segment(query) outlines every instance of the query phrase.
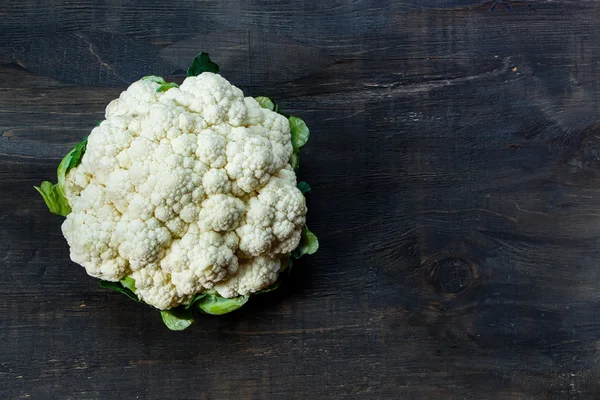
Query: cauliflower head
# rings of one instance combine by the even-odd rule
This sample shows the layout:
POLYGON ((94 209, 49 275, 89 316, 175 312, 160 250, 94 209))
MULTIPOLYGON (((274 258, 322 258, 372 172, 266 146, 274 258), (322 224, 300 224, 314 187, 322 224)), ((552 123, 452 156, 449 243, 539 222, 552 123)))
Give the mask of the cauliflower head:
POLYGON ((62 232, 69 245, 71 259, 85 268, 88 274, 106 281, 117 282, 130 277, 135 281, 135 294, 146 303, 163 310, 187 304, 199 293, 212 293, 228 298, 248 295, 262 290, 275 283, 290 254, 299 246, 306 219, 307 208, 303 193, 298 189, 294 170, 290 164, 294 151, 288 118, 260 104, 218 74, 206 72, 187 77, 181 85, 166 84, 162 78, 150 76, 135 82, 106 108, 105 120, 88 135, 84 156, 66 174, 59 190, 71 208, 62 225, 62 232))

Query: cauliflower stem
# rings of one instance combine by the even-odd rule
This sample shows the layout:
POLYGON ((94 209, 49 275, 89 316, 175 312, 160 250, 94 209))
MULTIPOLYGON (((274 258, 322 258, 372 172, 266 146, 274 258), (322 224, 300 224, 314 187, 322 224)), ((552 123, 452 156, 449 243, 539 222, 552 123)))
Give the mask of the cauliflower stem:
POLYGON ((194 322, 194 313, 221 315, 237 310, 254 296, 276 290, 298 258, 315 253, 319 246, 317 237, 306 227, 306 195, 311 189, 309 184, 296 179, 300 151, 309 139, 310 131, 302 119, 282 113, 278 105, 268 97, 244 97, 243 92, 218 74, 219 68, 206 53, 200 53, 193 61, 182 84, 167 82, 160 76, 146 76, 132 84, 106 107, 105 118, 63 158, 58 167, 56 184, 46 181, 35 187, 52 213, 65 217, 61 229, 70 249, 71 260, 83 266, 88 274, 99 279, 100 286, 120 292, 137 302, 142 302, 160 311, 164 323, 170 330, 184 330, 194 322))

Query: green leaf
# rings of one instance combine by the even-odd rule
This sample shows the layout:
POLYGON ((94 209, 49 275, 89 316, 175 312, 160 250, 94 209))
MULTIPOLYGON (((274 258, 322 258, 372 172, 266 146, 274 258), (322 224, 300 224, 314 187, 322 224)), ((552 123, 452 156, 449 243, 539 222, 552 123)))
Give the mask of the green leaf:
POLYGON ((101 124, 104 120, 99 121, 96 125, 96 127, 100 126, 101 124))
POLYGON ((175 331, 181 331, 191 326, 194 321, 192 311, 179 307, 169 310, 161 310, 161 316, 164 323, 170 330, 175 331))
POLYGON ((187 71, 187 76, 197 76, 204 72, 218 73, 219 69, 218 65, 211 61, 208 53, 202 52, 196 56, 187 71))
POLYGON ((61 161, 57 169, 57 173, 58 183, 53 185, 51 182, 45 181, 39 187, 35 186, 34 187, 42 196, 50 212, 63 216, 67 216, 71 210, 69 205, 64 195, 64 191, 63 189, 66 176, 68 171, 79 164, 85 152, 87 144, 87 136, 71 150, 61 161))
POLYGON ((309 255, 313 254, 318 250, 319 246, 318 238, 308 229, 306 225, 303 228, 300 243, 296 249, 292 253, 292 258, 298 259, 304 255, 309 255))
POLYGON ((62 191, 62 189, 67 173, 73 168, 79 165, 84 154, 86 150, 87 144, 87 136, 82 141, 77 144, 63 159, 59 165, 57 170, 58 184, 62 191))
POLYGON ((193 306, 200 300, 207 296, 207 293, 197 293, 192 299, 185 307, 187 309, 191 308, 193 306))
POLYGON ((293 169, 297 169, 299 166, 299 156, 298 152, 293 152, 290 158, 289 163, 292 167, 293 169))
POLYGON ((160 85, 156 90, 156 92, 164 92, 172 88, 178 88, 179 86, 178 84, 171 82, 167 83, 165 83, 160 85))
POLYGON ((282 272, 285 272, 289 274, 291 272, 293 265, 293 261, 292 257, 290 257, 289 256, 288 261, 287 265, 284 268, 280 270, 280 277, 282 272))
POLYGON ((34 186, 35 189, 42 195, 43 199, 49 210, 52 213, 66 217, 71 211, 69 204, 57 185, 53 185, 50 181, 45 181, 39 186, 34 186))
POLYGON ((276 105, 270 98, 262 96, 260 96, 255 98, 255 99, 259 104, 262 108, 268 109, 272 111, 275 111, 276 107, 276 105))
POLYGON ((279 278, 276 282, 267 288, 261 290, 256 292, 255 294, 262 294, 271 292, 279 288, 281 282, 279 278))
POLYGON ((224 298, 217 294, 209 294, 197 302, 197 306, 199 310, 205 313, 213 315, 222 315, 236 310, 243 306, 248 300, 250 296, 241 296, 234 298, 224 298))
POLYGON ((120 281, 120 284, 125 288, 129 290, 133 293, 137 292, 136 291, 135 283, 135 279, 130 277, 126 277, 120 281))
POLYGON ((139 300, 135 294, 129 289, 123 286, 121 283, 117 282, 113 282, 101 280, 99 280, 99 286, 106 289, 110 289, 116 291, 125 295, 131 299, 137 302, 139 302, 139 300))
POLYGON ((295 116, 291 116, 288 118, 292 140, 292 144, 295 152, 299 151, 300 148, 306 144, 310 136, 310 132, 307 126, 303 120, 295 116))
POLYGON ((151 75, 149 76, 145 76, 140 80, 148 81, 160 84, 162 84, 166 83, 164 79, 162 77, 158 76, 151 75))
POLYGON ((297 188, 304 194, 311 191, 311 187, 310 186, 307 182, 303 181, 301 181, 297 183, 297 188))

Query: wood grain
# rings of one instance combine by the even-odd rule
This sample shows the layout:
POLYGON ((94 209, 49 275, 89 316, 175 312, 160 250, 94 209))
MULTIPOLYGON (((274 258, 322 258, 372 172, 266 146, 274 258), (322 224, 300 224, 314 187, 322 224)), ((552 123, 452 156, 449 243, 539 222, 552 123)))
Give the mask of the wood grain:
POLYGON ((593 1, 542 0, 534 2, 457 0, 359 1, 180 1, 176 6, 164 1, 25 0, 0 4, 0 282, 0 399, 480 399, 600 399, 600 181, 600 3, 593 1), (53 176, 59 159, 102 118, 104 106, 130 82, 150 73, 183 79, 183 71, 197 51, 209 51, 224 75, 250 95, 268 95, 307 122, 313 135, 302 157, 300 176, 311 184, 309 225, 320 237, 321 251, 301 263, 284 289, 251 302, 244 310, 219 318, 202 318, 187 332, 173 334, 163 327, 156 312, 102 289, 71 261, 60 231, 61 218, 48 213, 32 186, 53 176))

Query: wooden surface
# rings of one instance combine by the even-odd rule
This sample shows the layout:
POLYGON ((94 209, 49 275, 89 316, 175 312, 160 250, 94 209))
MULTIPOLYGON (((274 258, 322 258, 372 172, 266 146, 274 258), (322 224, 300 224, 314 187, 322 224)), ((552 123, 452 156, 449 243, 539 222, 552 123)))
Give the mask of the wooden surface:
POLYGON ((3 1, 0 13, 0 399, 243 399, 599 399, 600 387, 600 1, 542 0, 536 2, 455 0, 231 1, 191 1, 137 0, 3 1), (224 75, 250 95, 268 95, 309 124, 313 135, 303 155, 300 177, 311 183, 309 224, 321 239, 321 250, 295 270, 285 289, 252 302, 244 310, 224 317, 199 319, 189 331, 174 334, 163 327, 157 313, 101 288, 71 261, 60 231, 61 217, 51 215, 31 186, 53 176, 61 156, 102 118, 104 106, 132 81, 151 73, 183 79, 183 71, 198 51, 209 51, 224 75))

